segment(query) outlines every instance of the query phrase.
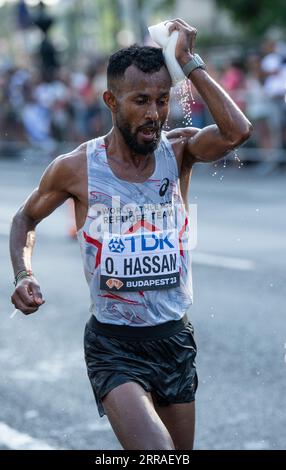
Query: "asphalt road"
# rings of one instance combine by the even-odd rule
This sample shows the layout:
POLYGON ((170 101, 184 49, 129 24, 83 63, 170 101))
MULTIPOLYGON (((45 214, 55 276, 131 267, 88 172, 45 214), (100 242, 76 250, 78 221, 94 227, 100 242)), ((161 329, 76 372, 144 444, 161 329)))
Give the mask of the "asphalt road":
MULTIPOLYGON (((198 243, 193 260, 194 305, 190 311, 198 346, 198 373, 196 449, 285 449, 286 324, 285 319, 286 204, 285 173, 257 177, 253 168, 230 167, 228 163, 227 168, 199 165, 194 170, 191 186, 191 201, 198 204, 198 243)), ((0 449, 121 449, 106 418, 99 418, 85 370, 82 341, 84 325, 89 316, 88 309, 89 296, 83 273, 78 244, 67 237, 68 218, 66 205, 60 208, 39 226, 33 261, 33 268, 41 285, 46 302, 39 313, 28 317, 19 314, 10 319, 13 307, 10 303, 13 276, 8 253, 8 233, 11 216, 36 184, 43 168, 43 163, 28 160, 0 161, 0 449)))

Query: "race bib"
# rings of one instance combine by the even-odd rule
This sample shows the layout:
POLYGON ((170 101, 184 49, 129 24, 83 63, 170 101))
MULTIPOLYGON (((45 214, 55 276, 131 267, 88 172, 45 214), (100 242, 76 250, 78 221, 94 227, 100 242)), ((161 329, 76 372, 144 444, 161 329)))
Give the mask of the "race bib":
POLYGON ((179 286, 180 280, 179 268, 180 266, 180 259, 178 239, 178 234, 177 230, 170 230, 166 231, 160 231, 122 235, 105 233, 104 235, 101 258, 101 266, 100 289, 111 291, 133 291, 156 290, 170 288, 179 286))

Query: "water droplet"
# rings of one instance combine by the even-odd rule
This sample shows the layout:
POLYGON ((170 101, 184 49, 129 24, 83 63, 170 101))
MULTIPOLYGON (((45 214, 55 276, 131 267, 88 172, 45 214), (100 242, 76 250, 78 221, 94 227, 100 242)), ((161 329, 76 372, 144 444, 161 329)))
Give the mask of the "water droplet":
POLYGON ((174 91, 177 98, 181 106, 183 113, 184 117, 183 120, 183 124, 186 126, 192 126, 192 110, 190 100, 194 105, 195 101, 192 94, 191 84, 190 80, 186 79, 187 80, 183 80, 177 87, 176 86, 174 91))
POLYGON ((256 212, 259 212, 259 208, 256 208, 256 212))
POLYGON ((243 165, 243 161, 242 163, 238 155, 238 149, 234 149, 233 151, 234 155, 234 160, 236 164, 237 162, 237 168, 239 168, 240 169, 243 165))
POLYGON ((170 128, 168 121, 169 117, 168 116, 165 122, 163 127, 164 129, 165 130, 169 130, 170 128))

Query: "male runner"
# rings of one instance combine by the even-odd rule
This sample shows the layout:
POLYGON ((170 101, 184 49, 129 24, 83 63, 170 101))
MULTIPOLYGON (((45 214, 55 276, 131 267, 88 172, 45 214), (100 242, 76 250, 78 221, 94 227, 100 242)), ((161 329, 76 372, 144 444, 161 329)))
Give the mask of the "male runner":
POLYGON ((193 336, 193 329, 185 314, 192 302, 192 295, 188 252, 182 245, 182 239, 188 228, 188 219, 179 211, 175 217, 168 212, 187 202, 192 165, 197 162, 213 162, 238 146, 250 136, 251 124, 230 98, 208 74, 201 58, 193 53, 197 30, 178 18, 172 21, 169 31, 178 30, 179 34, 176 49, 176 58, 206 103, 216 123, 202 129, 190 128, 175 129, 167 133, 161 131, 168 114, 171 80, 160 48, 134 46, 118 51, 110 57, 107 73, 108 89, 102 96, 112 115, 114 125, 107 135, 83 144, 72 152, 58 157, 46 169, 38 186, 14 216, 11 232, 11 255, 15 276, 16 288, 12 296, 12 303, 26 315, 36 312, 44 302, 39 285, 32 271, 31 260, 36 225, 70 197, 74 199, 77 230, 84 264, 85 273, 90 289, 92 314, 85 331, 85 354, 88 372, 100 415, 106 414, 121 444, 124 449, 193 449, 195 407, 194 403, 197 384, 195 364, 196 347, 193 336), (151 207, 149 213, 141 212, 145 206, 151 207))

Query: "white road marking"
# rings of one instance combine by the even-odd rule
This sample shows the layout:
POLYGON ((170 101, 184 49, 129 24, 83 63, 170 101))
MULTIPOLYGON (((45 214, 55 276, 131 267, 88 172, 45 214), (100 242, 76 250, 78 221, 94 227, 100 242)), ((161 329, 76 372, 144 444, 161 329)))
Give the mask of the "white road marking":
MULTIPOLYGON (((64 377, 69 377, 70 374, 74 374, 75 367, 82 369, 83 354, 81 350, 76 350, 70 352, 68 361, 64 355, 56 355, 46 360, 41 360, 35 363, 29 368, 22 367, 18 368, 16 367, 9 371, 9 375, 14 379, 23 381, 24 380, 50 383, 55 382, 64 377)), ((2 361, 1 354, 1 349, 0 352, 0 361, 2 361)))
POLYGON ((33 409, 29 410, 27 410, 24 414, 24 416, 25 418, 30 420, 31 419, 37 418, 39 415, 38 411, 33 409))
POLYGON ((256 264, 252 260, 239 258, 234 258, 225 256, 210 254, 199 252, 194 251, 192 254, 193 261, 195 264, 199 264, 217 267, 221 267, 229 269, 244 270, 248 271, 250 270, 254 270, 256 264))
POLYGON ((264 440, 259 440, 261 441, 251 441, 244 443, 243 448, 243 449, 248 450, 269 450, 270 448, 271 447, 269 442, 264 440))
POLYGON ((100 431, 98 432, 105 431, 109 431, 113 428, 111 428, 111 424, 105 418, 104 422, 99 422, 89 423, 87 424, 87 428, 91 431, 100 431))
POLYGON ((0 422, 0 445, 3 445, 8 448, 14 450, 57 450, 48 444, 43 441, 36 439, 25 433, 22 433, 12 428, 5 423, 0 422))

